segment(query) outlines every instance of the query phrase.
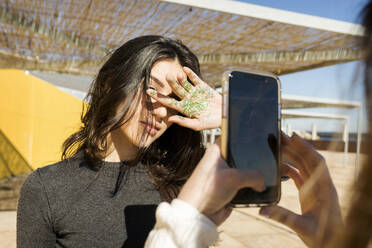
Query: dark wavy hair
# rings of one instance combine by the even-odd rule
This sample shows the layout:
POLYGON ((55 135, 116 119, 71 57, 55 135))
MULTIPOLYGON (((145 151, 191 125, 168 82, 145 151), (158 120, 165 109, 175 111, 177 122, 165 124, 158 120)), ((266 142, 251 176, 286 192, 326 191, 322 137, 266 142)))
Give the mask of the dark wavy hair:
MULTIPOLYGON (((181 65, 191 68, 197 75, 201 76, 199 63, 197 58, 182 42, 159 36, 142 36, 130 40, 114 51, 109 58, 101 68, 88 93, 81 118, 82 124, 80 130, 70 136, 63 144, 62 160, 71 157, 82 151, 88 160, 91 167, 95 169, 102 168, 105 155, 109 147, 108 138, 110 132, 118 128, 130 120, 134 113, 130 107, 134 104, 139 105, 138 91, 145 96, 146 105, 150 112, 153 108, 150 97, 145 92, 149 83, 151 69, 156 62, 163 59, 177 59, 181 65)), ((177 196, 180 188, 191 174, 196 165, 202 157, 204 150, 202 146, 202 137, 200 132, 172 124, 164 133, 148 147, 141 146, 136 158, 130 161, 125 161, 125 166, 121 166, 121 171, 117 180, 115 194, 119 189, 126 171, 140 162, 147 166, 150 175, 161 194, 169 201, 177 196)), ((141 136, 141 145, 147 137, 143 132, 141 136)), ((147 118, 152 119, 151 115, 147 113, 147 118)))

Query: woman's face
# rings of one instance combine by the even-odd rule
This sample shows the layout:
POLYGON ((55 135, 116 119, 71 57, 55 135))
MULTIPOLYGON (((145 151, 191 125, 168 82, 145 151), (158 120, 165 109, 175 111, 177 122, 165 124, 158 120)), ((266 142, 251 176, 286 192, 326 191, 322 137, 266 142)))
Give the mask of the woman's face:
MULTIPOLYGON (((167 108, 152 98, 151 99, 153 110, 148 109, 146 105, 146 99, 141 87, 138 97, 140 97, 140 101, 138 105, 132 103, 131 109, 134 113, 133 117, 121 127, 122 132, 127 140, 133 145, 140 147, 140 141, 143 131, 146 139, 143 145, 147 147, 164 133, 172 123, 167 120, 170 116, 175 114, 175 111, 167 108), (153 120, 151 124, 151 118, 146 118, 148 113, 153 120)), ((178 73, 184 73, 182 67, 177 60, 171 59, 164 59, 156 62, 151 69, 149 87, 151 87, 163 95, 168 96, 175 97, 169 84, 166 79, 167 74, 176 78, 178 73)))

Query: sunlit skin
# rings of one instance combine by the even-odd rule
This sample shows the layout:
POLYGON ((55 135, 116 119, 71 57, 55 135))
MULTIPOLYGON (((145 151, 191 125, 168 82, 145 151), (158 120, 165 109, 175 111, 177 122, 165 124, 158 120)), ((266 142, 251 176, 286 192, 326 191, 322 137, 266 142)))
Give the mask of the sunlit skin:
POLYGON ((192 70, 186 67, 183 67, 183 73, 178 73, 176 77, 172 74, 167 75, 167 80, 173 91, 178 97, 180 100, 167 96, 153 89, 147 90, 147 93, 153 98, 169 108, 176 110, 179 113, 169 118, 169 121, 176 123, 182 126, 190 128, 194 130, 199 130, 216 128, 220 127, 221 123, 222 99, 221 95, 213 89, 196 75, 192 70))
POLYGON ((145 96, 141 90, 137 93, 140 98, 139 104, 133 104, 131 107, 134 114, 132 118, 118 129, 110 133, 109 141, 111 145, 109 151, 109 155, 104 159, 107 161, 120 161, 133 159, 137 154, 140 144, 141 135, 144 131, 147 138, 143 146, 148 146, 163 134, 167 129, 173 123, 195 130, 210 129, 220 127, 221 123, 222 99, 221 95, 213 89, 196 75, 191 69, 181 66, 177 59, 164 59, 155 63, 151 71, 150 76, 149 87, 146 92, 151 98, 153 110, 147 109, 145 96), (145 113, 150 113, 153 118, 153 123, 148 123, 145 113))
MULTIPOLYGON (((178 101, 172 98, 169 98, 169 106, 175 108, 180 108, 181 110, 180 112, 185 114, 186 116, 193 117, 199 117, 206 110, 209 105, 209 100, 213 97, 213 93, 210 88, 205 87, 201 86, 195 87, 195 91, 191 91, 193 86, 187 81, 184 89, 190 89, 190 94, 187 98, 186 94, 181 93, 179 96, 184 101, 178 101)), ((150 89, 149 91, 151 96, 155 97, 164 98, 164 96, 154 90, 150 89)), ((179 86, 175 86, 176 88, 181 87, 179 86)), ((182 119, 184 117, 178 116, 182 119)))
MULTIPOLYGON (((144 145, 144 146, 148 146, 163 134, 173 123, 168 118, 174 115, 176 111, 168 108, 152 97, 151 100, 154 109, 152 110, 147 109, 145 96, 142 91, 142 89, 140 89, 136 97, 140 97, 139 104, 132 104, 130 111, 134 111, 133 117, 126 123, 119 128, 110 133, 110 140, 112 144, 109 150, 110 152, 108 156, 106 156, 105 161, 110 161, 114 162, 133 159, 136 155, 139 149, 141 136, 144 131, 147 138, 144 145), (147 112, 153 117, 153 123, 148 123, 147 118, 147 112)), ((173 92, 172 88, 168 82, 167 76, 177 77, 177 74, 181 74, 184 73, 182 67, 177 60, 169 59, 157 61, 152 68, 150 75, 149 88, 158 92, 166 97, 175 98, 176 96, 173 92)))

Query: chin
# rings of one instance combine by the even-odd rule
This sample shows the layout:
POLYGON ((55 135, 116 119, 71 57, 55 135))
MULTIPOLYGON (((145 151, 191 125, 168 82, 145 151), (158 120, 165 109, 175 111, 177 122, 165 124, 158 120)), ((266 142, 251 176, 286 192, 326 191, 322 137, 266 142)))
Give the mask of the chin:
POLYGON ((150 135, 149 135, 145 141, 146 142, 140 142, 140 140, 133 142, 134 145, 140 148, 146 148, 150 146, 153 142, 157 140, 160 136, 158 137, 154 137, 150 135))
POLYGON ((146 148, 148 147, 159 138, 163 135, 166 130, 167 129, 162 129, 160 130, 156 133, 152 135, 152 134, 145 131, 145 130, 142 129, 137 133, 137 137, 139 138, 133 138, 131 139, 131 143, 135 146, 139 147, 140 148, 146 148), (144 136, 144 142, 141 142, 141 138, 143 134, 144 136), (144 130, 145 132, 143 133, 144 130))

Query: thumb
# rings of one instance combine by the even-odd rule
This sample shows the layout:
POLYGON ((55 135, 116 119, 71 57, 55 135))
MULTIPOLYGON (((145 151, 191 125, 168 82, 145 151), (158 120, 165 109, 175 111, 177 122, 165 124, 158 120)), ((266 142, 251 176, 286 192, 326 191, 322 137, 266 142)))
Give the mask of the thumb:
POLYGON ((199 124, 197 120, 195 119, 190 118, 179 115, 174 115, 170 117, 169 116, 168 121, 169 121, 178 125, 181 126, 194 130, 197 130, 198 124, 199 124))
POLYGON ((236 174, 236 179, 235 177, 236 182, 239 186, 239 188, 250 187, 254 189, 256 191, 261 192, 265 190, 264 176, 260 173, 256 171, 249 170, 243 169, 240 170, 234 169, 231 170, 235 170, 236 174))
POLYGON ((262 207, 259 212, 259 214, 266 217, 276 221, 290 228, 297 233, 303 233, 304 229, 306 226, 305 220, 302 216, 295 213, 289 210, 279 206, 272 206, 268 207, 262 207))

